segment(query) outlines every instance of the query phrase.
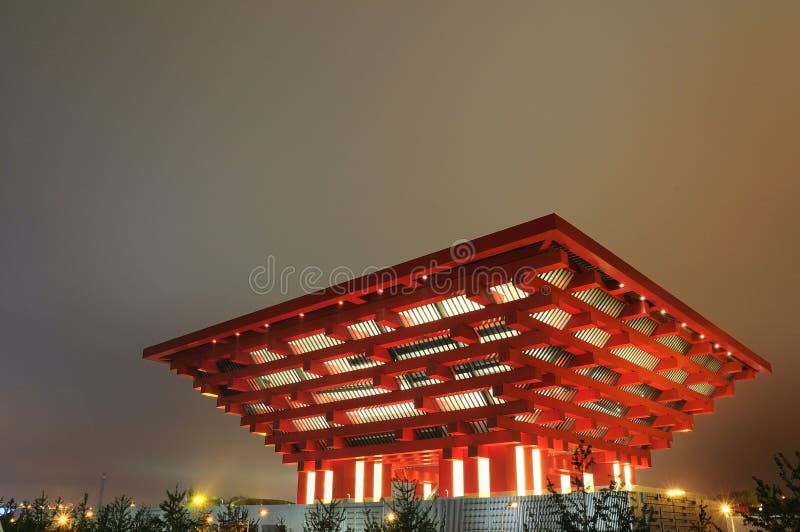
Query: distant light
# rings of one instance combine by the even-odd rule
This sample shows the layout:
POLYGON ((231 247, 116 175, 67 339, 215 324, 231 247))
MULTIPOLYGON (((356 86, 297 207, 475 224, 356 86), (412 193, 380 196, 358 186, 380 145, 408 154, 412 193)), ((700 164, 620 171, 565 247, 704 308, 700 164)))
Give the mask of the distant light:
POLYGON ((265 323, 264 326, 265 328, 269 328, 270 326, 270 324, 269 323, 265 323))
POLYGON ((338 302, 339 307, 340 306, 344 305, 344 301, 340 300, 338 302))
POLYGON ((90 509, 85 512, 85 517, 88 519, 92 519, 94 515, 94 514, 93 510, 90 509))
POLYGON ((383 292, 383 289, 378 289, 377 292, 379 295, 383 294, 384 290, 383 292))
POLYGON ((201 495, 195 495, 192 501, 194 504, 201 505, 205 502, 205 498, 201 495))
POLYGON ((715 349, 719 349, 720 348, 720 344, 719 343, 715 343, 714 346, 715 349))
POLYGON ((422 280, 426 280, 428 279, 428 275, 423 275, 422 278, 422 280))
POLYGON ((300 313, 299 316, 301 318, 302 318, 306 315, 304 313, 300 313))
POLYGON ((731 357, 732 356, 732 352, 730 351, 728 351, 727 354, 727 356, 731 357))
POLYGON ((625 286, 626 285, 622 282, 619 283, 619 288, 624 288, 625 286))
POLYGON ((215 344, 217 343, 217 340, 216 339, 212 339, 212 343, 215 344))
POLYGON ((514 509, 518 508, 519 504, 517 500, 513 500, 509 502, 509 508, 514 509))
POLYGON ((68 516, 64 514, 62 514, 57 517, 57 523, 62 526, 66 525, 68 522, 68 516))
POLYGON ((214 520, 213 516, 210 515, 206 517, 206 522, 210 524, 211 524, 215 521, 214 520))
POLYGON ((236 331, 235 336, 239 337, 241 333, 239 332, 237 332, 236 331))
POLYGON ((387 513, 385 518, 387 522, 392 522, 396 521, 397 517, 397 515, 395 512, 391 511, 388 513, 387 513))
POLYGON ((268 515, 268 510, 264 508, 261 508, 259 512, 259 515, 262 517, 264 517, 268 515))
POLYGON ((700 339, 704 339, 705 337, 705 335, 704 334, 700 334, 700 339))
POLYGON ((662 315, 665 315, 667 311, 665 310, 667 309, 661 309, 660 312, 662 315))
POLYGON ((722 513, 726 515, 726 516, 730 514, 731 512, 731 507, 727 504, 723 504, 720 509, 721 509, 722 513))
POLYGON ((685 495, 685 491, 681 489, 672 489, 668 490, 667 495, 669 497, 679 497, 685 495))
POLYGON ((687 328, 687 324, 686 322, 682 322, 681 325, 681 326, 685 328, 686 326, 687 328))

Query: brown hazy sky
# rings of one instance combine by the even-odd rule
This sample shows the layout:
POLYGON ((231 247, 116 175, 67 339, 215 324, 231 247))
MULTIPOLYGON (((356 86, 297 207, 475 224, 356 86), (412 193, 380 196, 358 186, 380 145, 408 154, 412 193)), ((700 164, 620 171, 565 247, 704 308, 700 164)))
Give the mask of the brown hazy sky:
POLYGON ((281 294, 257 295, 248 287, 248 273, 273 253, 281 265, 335 267, 391 264, 556 211, 773 363, 774 375, 738 385, 736 398, 718 400, 715 415, 698 417, 694 432, 677 435, 673 450, 654 452, 654 467, 639 478, 641 482, 711 492, 750 486, 750 474, 771 475, 771 453, 800 447, 797 419, 798 331, 794 307, 799 297, 798 202, 800 167, 800 3, 793 1, 466 3, 302 2, 16 2, 0 1, 0 271, 0 496, 32 497, 41 489, 73 499, 88 490, 95 501, 99 475, 108 473, 107 496, 124 492, 148 504, 177 482, 216 494, 294 498, 295 471, 244 429, 162 366, 139 359, 142 347, 285 299, 281 294))

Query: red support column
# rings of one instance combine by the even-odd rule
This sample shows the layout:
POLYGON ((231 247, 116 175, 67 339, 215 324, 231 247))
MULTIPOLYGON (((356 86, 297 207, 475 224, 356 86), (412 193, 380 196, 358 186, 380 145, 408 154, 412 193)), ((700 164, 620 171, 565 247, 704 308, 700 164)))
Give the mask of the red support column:
POLYGON ((439 497, 453 497, 453 459, 441 459, 439 463, 439 497))
POLYGON ((364 466, 364 485, 363 489, 364 497, 364 502, 369 502, 373 500, 374 496, 374 471, 375 461, 365 461, 364 466))
POLYGON ((548 479, 548 463, 549 465, 548 449, 539 447, 541 448, 531 450, 531 474, 532 476, 530 488, 534 494, 543 495, 547 493, 548 479), (534 462, 533 457, 533 451, 538 451, 539 460, 538 463, 538 473, 536 470, 537 466, 534 462))
POLYGON ((334 487, 333 492, 335 498, 347 501, 349 496, 351 501, 355 494, 355 467, 354 460, 341 460, 334 463, 333 467, 334 473, 334 487))
POLYGON ((315 472, 315 500, 324 498, 324 471, 320 470, 315 472))
POLYGON ((490 484, 492 496, 516 496, 516 478, 515 445, 497 445, 489 448, 490 470, 490 484))
MULTIPOLYGON (((310 488, 314 491, 310 493, 309 484, 311 477, 316 477, 313 471, 298 471, 297 496, 297 500, 298 504, 313 504, 317 493, 316 486, 310 488), (312 495, 310 500, 308 500, 308 495, 312 495)), ((316 483, 316 479, 314 479, 313 483, 316 483)))
POLYGON ((479 456, 469 456, 464 459, 464 492, 465 496, 478 496, 479 490, 479 456))
POLYGON ((381 496, 388 498, 392 496, 393 469, 391 464, 383 464, 382 487, 381 496))

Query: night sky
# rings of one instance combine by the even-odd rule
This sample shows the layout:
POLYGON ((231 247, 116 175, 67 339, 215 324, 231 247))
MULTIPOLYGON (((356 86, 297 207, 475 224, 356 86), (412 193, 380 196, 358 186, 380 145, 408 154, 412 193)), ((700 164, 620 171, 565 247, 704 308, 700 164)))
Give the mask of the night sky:
POLYGON ((654 452, 654 468, 640 475, 640 483, 713 493, 752 486, 751 475, 771 476, 771 454, 800 448, 796 411, 798 264, 800 148, 800 2, 601 3, 161 2, 1 2, 0 7, 0 421, 0 496, 32 497, 41 489, 73 500, 87 490, 95 501, 100 474, 107 472, 106 497, 125 492, 144 504, 156 502, 177 481, 210 494, 295 498, 295 471, 250 433, 162 365, 141 360, 141 348, 301 294, 296 283, 285 293, 255 294, 248 285, 249 272, 274 254, 280 266, 361 267, 389 265, 556 211, 772 363, 775 374, 738 384, 736 397, 719 400, 712 416, 698 416, 694 432, 676 435, 673 450, 654 452))

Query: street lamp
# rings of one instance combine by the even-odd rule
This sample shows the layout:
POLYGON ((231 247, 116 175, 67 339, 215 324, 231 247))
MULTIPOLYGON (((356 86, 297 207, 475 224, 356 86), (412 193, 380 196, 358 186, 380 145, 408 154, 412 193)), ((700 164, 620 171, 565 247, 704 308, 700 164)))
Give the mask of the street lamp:
POLYGON ((733 521, 733 513, 732 509, 728 503, 721 505, 721 510, 724 515, 726 519, 726 530, 728 527, 728 522, 730 522, 730 531, 735 532, 735 525, 733 521))

